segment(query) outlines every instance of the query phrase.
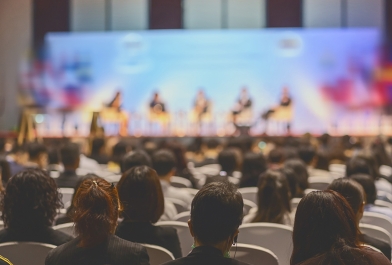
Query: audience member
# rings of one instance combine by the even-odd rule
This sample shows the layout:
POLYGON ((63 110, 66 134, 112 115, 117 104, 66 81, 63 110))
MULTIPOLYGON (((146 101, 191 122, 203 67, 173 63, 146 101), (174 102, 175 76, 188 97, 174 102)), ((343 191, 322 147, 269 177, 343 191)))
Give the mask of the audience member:
POLYGON ((188 205, 190 205, 192 201, 193 197, 190 193, 183 189, 171 186, 170 182, 175 173, 176 160, 174 155, 171 151, 167 150, 159 150, 153 155, 152 160, 153 167, 156 171, 160 179, 161 184, 163 192, 165 198, 172 198, 180 200, 184 202, 188 205))
POLYGON ((306 166, 301 160, 297 159, 290 159, 292 160, 287 160, 284 165, 285 168, 287 168, 291 169, 295 172, 299 189, 297 193, 294 197, 300 198, 304 196, 304 191, 309 188, 308 177, 309 179, 309 174, 306 166))
POLYGON ((269 153, 267 157, 267 160, 269 169, 279 169, 283 167, 283 164, 285 159, 283 150, 280 148, 273 148, 269 153))
POLYGON ((33 168, 46 169, 46 168, 48 164, 48 153, 47 149, 45 145, 40 143, 31 143, 27 146, 29 157, 28 161, 25 165, 25 168, 33 168))
POLYGON ((95 160, 96 161, 100 164, 106 164, 109 162, 109 158, 105 152, 105 139, 101 138, 96 138, 92 140, 91 151, 90 158, 95 160))
POLYGON ((258 205, 257 212, 251 213, 244 217, 244 223, 255 222, 265 222, 282 224, 292 226, 294 217, 291 214, 290 196, 291 198, 289 187, 286 179, 280 171, 269 170, 261 175, 258 187, 258 205))
POLYGON ((250 153, 246 153, 244 157, 243 163, 242 166, 242 174, 240 182, 240 187, 256 187, 259 181, 259 176, 267 170, 267 163, 265 157, 260 153, 261 154, 250 153))
POLYGON ((365 212, 371 212, 383 214, 387 216, 392 219, 392 211, 390 208, 377 206, 376 207, 375 202, 377 198, 377 192, 374 180, 370 175, 362 174, 357 174, 349 176, 349 178, 354 180, 360 184, 363 188, 365 192, 366 196, 366 199, 365 212))
POLYGON ((140 166, 144 165, 150 167, 152 166, 152 162, 150 156, 145 151, 141 150, 135 150, 137 151, 132 151, 127 154, 124 156, 121 168, 121 172, 124 173, 130 169, 136 166, 140 166))
POLYGON ((157 245, 167 249, 177 258, 182 257, 180 244, 176 229, 169 227, 161 227, 152 225, 160 219, 164 211, 164 199, 160 182, 156 172, 152 169, 146 166, 138 166, 131 169, 123 174, 117 186, 121 203, 122 203, 124 208, 122 214, 124 219, 118 226, 116 230, 116 235, 122 238, 133 242, 157 245))
POLYGON ((48 150, 48 163, 47 170, 49 171, 53 171, 62 172, 64 169, 62 165, 61 164, 61 160, 59 151, 57 147, 50 147, 48 150))
POLYGON ((85 179, 77 191, 74 201, 75 205, 73 218, 75 223, 75 230, 78 237, 71 241, 50 251, 45 262, 46 265, 59 265, 78 264, 82 265, 89 264, 100 265, 111 264, 115 265, 130 264, 141 264, 145 265, 149 264, 149 258, 146 249, 141 245, 124 240, 114 235, 121 207, 116 188, 111 184, 101 178, 85 179))
POLYGON ((243 200, 241 195, 233 184, 226 182, 216 182, 204 186, 196 195, 192 203, 191 212, 191 217, 188 223, 191 235, 194 239, 193 250, 185 257, 164 264, 167 265, 197 265, 201 264, 206 265, 224 265, 228 264, 232 265, 245 263, 230 258, 229 252, 232 245, 237 243, 238 229, 242 222, 243 210, 243 200))
POLYGON ((303 197, 303 194, 300 194, 300 191, 298 186, 297 179, 296 175, 293 169, 284 167, 280 171, 285 177, 287 181, 289 187, 290 193, 290 200, 294 198, 296 198, 297 195, 299 199, 300 198, 303 197))
POLYGON ((17 174, 25 169, 25 165, 28 161, 28 153, 26 147, 22 145, 19 145, 15 144, 12 149, 10 153, 6 156, 6 160, 9 164, 10 170, 10 177, 17 174))
POLYGON ((112 155, 109 162, 108 163, 108 169, 114 172, 120 172, 123 160, 128 151, 128 145, 125 141, 121 140, 119 142, 115 144, 112 148, 112 155))
POLYGON ((6 229, 0 231, 0 243, 15 241, 22 241, 46 243, 56 245, 61 245, 73 239, 71 237, 59 231, 55 231, 51 227, 55 218, 57 211, 62 205, 55 181, 49 177, 47 173, 39 169, 27 169, 10 178, 7 185, 1 200, 1 206, 2 218, 6 229))
POLYGON ((239 164, 238 156, 235 149, 233 148, 226 148, 219 153, 218 158, 218 163, 221 167, 221 171, 226 172, 227 176, 233 176, 233 172, 238 168, 239 164))
MULTIPOLYGON (((350 205, 353 210, 356 220, 358 226, 363 215, 365 204, 365 193, 362 186, 354 180, 345 178, 344 178, 334 180, 327 189, 335 191, 342 195, 347 201, 350 205)), ((382 251, 383 254, 391 261, 391 248, 390 244, 369 236, 365 234, 359 234, 359 240, 364 243, 372 246, 382 251)))
POLYGON ((66 143, 60 150, 61 161, 64 167, 64 171, 60 175, 59 177, 55 179, 58 187, 63 188, 75 188, 75 187, 79 180, 76 170, 79 167, 80 159, 79 145, 72 143, 66 143))
POLYGON ((382 265, 391 264, 389 260, 381 253, 360 245, 358 236, 359 230, 354 213, 347 201, 338 193, 334 191, 322 191, 312 192, 305 196, 298 205, 293 232, 293 250, 290 263, 292 265, 300 264, 303 265, 324 264, 365 265, 382 265))
POLYGON ((321 176, 330 177, 330 172, 325 170, 322 170, 315 168, 318 159, 316 150, 313 146, 309 145, 304 145, 300 147, 298 151, 299 157, 307 166, 308 172, 310 176, 321 176))
POLYGON ((217 159, 218 155, 221 150, 221 145, 219 140, 212 138, 207 140, 206 141, 202 146, 203 154, 203 160, 200 162, 196 163, 195 167, 199 167, 212 164, 216 164, 218 163, 217 159))

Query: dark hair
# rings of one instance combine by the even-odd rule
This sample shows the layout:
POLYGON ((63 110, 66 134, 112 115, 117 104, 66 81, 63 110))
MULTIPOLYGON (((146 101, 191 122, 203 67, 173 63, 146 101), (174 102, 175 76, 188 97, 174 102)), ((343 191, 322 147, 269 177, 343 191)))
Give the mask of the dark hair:
POLYGON ((263 222, 278 223, 283 224, 284 219, 285 215, 291 212, 290 199, 289 193, 290 193, 288 184, 286 179, 280 171, 269 170, 260 176, 260 180, 258 186, 258 211, 255 217, 251 222, 263 222))
POLYGON ((371 176, 372 178, 377 179, 379 175, 377 171, 377 167, 375 165, 376 161, 372 161, 373 158, 363 155, 357 155, 349 160, 346 165, 346 176, 350 176, 356 174, 366 174, 371 176))
POLYGON ((127 152, 128 145, 127 143, 123 141, 119 141, 119 142, 115 144, 112 148, 112 156, 110 160, 119 165, 122 163, 123 159, 127 152))
POLYGON ((312 192, 305 196, 300 202, 297 209, 293 231, 293 250, 290 263, 292 265, 298 264, 318 255, 322 255, 319 264, 349 265, 350 264, 368 264, 363 257, 358 240, 360 233, 355 220, 354 212, 344 197, 335 191, 328 190, 326 191, 320 191, 312 192))
POLYGON ((361 206, 365 200, 365 193, 363 187, 357 182, 352 179, 345 178, 341 178, 333 181, 328 187, 329 190, 332 190, 337 192, 340 194, 345 198, 352 208, 354 212, 354 214, 357 214, 361 206))
POLYGON ((117 186, 119 194, 119 196, 124 208, 123 212, 123 216, 125 220, 139 221, 156 223, 164 212, 164 198, 161 185, 158 177, 156 171, 149 167, 145 166, 140 166, 132 168, 123 174, 117 186))
POLYGON ((152 157, 152 162, 154 170, 157 172, 158 176, 163 176, 167 175, 170 171, 174 169, 176 165, 176 160, 174 154, 169 150, 160 150, 156 152, 155 152, 153 156, 152 157))
POLYGON ((285 159, 283 150, 280 148, 273 148, 269 153, 267 159, 268 163, 275 164, 283 163, 285 159))
POLYGON ((60 153, 58 149, 59 148, 54 147, 51 147, 48 151, 48 162, 50 165, 59 164, 60 162, 60 153))
POLYGON ((147 152, 146 152, 142 150, 137 150, 129 153, 124 156, 123 161, 121 165, 121 172, 123 173, 135 166, 143 166, 143 165, 151 167, 152 165, 151 159, 147 152))
POLYGON ((188 169, 187 162, 187 160, 185 156, 185 149, 183 145, 178 142, 175 142, 173 141, 168 143, 164 146, 169 150, 172 151, 173 155, 174 155, 176 164, 175 165, 176 170, 180 173, 181 172, 187 169, 188 169))
POLYGON ((231 235, 232 236, 241 224, 243 215, 243 201, 242 196, 234 185, 226 181, 222 182, 214 182, 206 185, 197 193, 192 202, 191 211, 191 222, 195 238, 204 245, 213 245, 228 239, 231 235))
POLYGON ((300 146, 299 150, 298 148, 298 153, 299 157, 305 164, 310 165, 311 163, 314 159, 316 155, 316 150, 313 146, 309 145, 305 145, 307 146, 300 146))
POLYGON ((209 139, 205 142, 205 146, 208 148, 206 149, 215 149, 219 147, 220 145, 220 141, 216 139, 212 138, 213 139, 209 139))
POLYGON ((46 153, 47 153, 47 149, 45 145, 38 143, 37 144, 36 142, 28 144, 27 150, 28 148, 29 159, 32 160, 38 159, 41 154, 46 153))
POLYGON ((99 155, 102 149, 105 145, 105 139, 103 138, 96 138, 92 140, 91 149, 91 155, 99 155))
POLYGON ((290 199, 295 198, 301 198, 305 195, 299 190, 298 185, 296 175, 293 169, 284 167, 280 170, 285 177, 287 181, 290 191, 291 196, 290 199))
POLYGON ((377 199, 377 192, 374 180, 370 175, 362 174, 356 174, 349 176, 349 178, 359 183, 362 187, 366 195, 366 204, 374 204, 376 199, 377 199))
POLYGON ((221 170, 225 172, 230 176, 238 166, 237 155, 234 148, 228 148, 223 150, 219 153, 219 154, 217 159, 220 166, 221 166, 221 170))
POLYGON ((76 192, 73 202, 75 211, 73 215, 73 219, 75 223, 75 230, 80 238, 79 247, 91 247, 103 242, 109 235, 114 233, 117 225, 117 220, 121 209, 121 205, 118 198, 118 194, 116 188, 105 180, 101 178, 91 178, 84 180, 76 192))
POLYGON ((64 145, 60 150, 61 161, 65 168, 66 167, 73 167, 78 166, 77 164, 80 158, 80 154, 79 147, 77 144, 73 143, 68 143, 64 145))
POLYGON ((17 174, 10 178, 7 184, 1 203, 2 218, 6 227, 21 230, 28 230, 51 226, 57 213, 57 210, 62 207, 60 196, 57 190, 57 186, 55 182, 45 171, 38 169, 28 169, 17 174))
POLYGON ((300 193, 309 188, 308 177, 309 179, 309 174, 306 165, 299 159, 290 159, 285 162, 284 167, 292 169, 295 173, 296 174, 298 186, 300 190, 300 193))
POLYGON ((242 187, 249 186, 256 186, 259 180, 260 175, 266 171, 267 169, 267 163, 265 158, 263 154, 262 154, 249 153, 245 154, 242 166, 242 174, 240 182, 240 186, 242 187))

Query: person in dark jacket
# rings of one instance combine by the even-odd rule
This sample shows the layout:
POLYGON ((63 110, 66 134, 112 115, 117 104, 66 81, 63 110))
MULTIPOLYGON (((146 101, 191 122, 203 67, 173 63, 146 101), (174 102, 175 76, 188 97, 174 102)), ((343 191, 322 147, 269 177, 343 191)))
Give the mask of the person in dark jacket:
POLYGON ((149 257, 145 248, 141 245, 124 240, 114 235, 120 211, 122 207, 118 197, 117 189, 111 184, 100 178, 91 178, 84 180, 77 191, 74 201, 74 212, 73 217, 77 238, 50 251, 45 261, 45 265, 104 265, 108 264, 115 265, 149 265, 149 257))
POLYGON ((50 225, 52 225, 58 210, 62 205, 55 181, 44 171, 37 169, 30 169, 21 172, 9 179, 1 204, 2 218, 6 229, 0 230, 0 243, 18 241, 36 242, 57 245, 63 244, 73 239, 72 237, 60 231, 53 230, 50 225))
POLYGON ((118 226, 116 230, 116 235, 123 239, 135 242, 157 245, 167 249, 177 258, 182 257, 180 244, 177 232, 174 228, 154 226, 153 224, 159 220, 164 211, 164 198, 160 181, 155 170, 146 166, 140 166, 132 168, 123 174, 117 186, 119 194, 120 200, 124 207, 122 215, 124 219, 118 226))
POLYGON ((64 167, 64 172, 61 173, 59 177, 55 179, 58 187, 63 188, 75 188, 79 180, 77 173, 76 175, 76 170, 79 166, 80 160, 80 155, 79 146, 74 143, 68 143, 60 149, 61 161, 64 167))
POLYGON ((192 203, 191 218, 188 222, 191 234, 194 239, 193 250, 188 256, 164 264, 167 265, 197 265, 201 264, 206 265, 245 265, 245 263, 229 258, 229 252, 232 245, 237 243, 238 229, 242 222, 243 210, 243 200, 241 195, 233 184, 227 182, 213 182, 203 187, 196 195, 192 203))

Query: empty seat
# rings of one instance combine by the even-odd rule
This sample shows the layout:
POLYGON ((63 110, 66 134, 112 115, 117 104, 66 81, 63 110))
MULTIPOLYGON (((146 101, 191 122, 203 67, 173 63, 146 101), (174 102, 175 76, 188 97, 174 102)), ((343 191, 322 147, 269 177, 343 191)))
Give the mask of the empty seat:
POLYGON ((194 241, 194 240, 189 231, 189 228, 187 223, 175 221, 162 221, 155 224, 158 226, 168 227, 172 227, 176 229, 178 234, 182 251, 182 256, 187 256, 192 249, 191 246, 193 245, 194 241))
POLYGON ((174 260, 174 257, 172 253, 168 250, 162 247, 154 245, 144 244, 142 245, 146 247, 146 248, 149 258, 150 265, 158 265, 174 260))
POLYGON ((241 243, 250 244, 266 248, 272 251, 278 258, 280 265, 290 265, 290 259, 293 248, 292 243, 292 229, 291 227, 279 224, 267 223, 251 223, 242 225, 239 229, 240 233, 239 235, 239 239, 241 243))
POLYGON ((74 231, 74 223, 64 223, 66 224, 62 224, 54 226, 53 225, 53 229, 56 230, 60 231, 71 236, 75 236, 74 231))
POLYGON ((171 184, 173 187, 184 188, 192 188, 192 184, 189 180, 182 177, 173 176, 171 179, 171 184))
POLYGON ((278 259, 276 255, 271 251, 265 248, 253 245, 238 243, 237 242, 236 246, 233 246, 230 251, 230 256, 234 258, 239 261, 251 264, 276 265, 278 265, 278 259))
POLYGON ((32 265, 41 265, 45 264, 45 260, 47 255, 50 250, 56 248, 56 246, 48 244, 39 243, 31 242, 8 242, 0 244, 0 251, 1 255, 5 257, 11 261, 15 265, 26 265, 24 264, 32 265))
POLYGON ((245 199, 253 202, 257 204, 257 198, 258 188, 256 187, 249 187, 245 188, 241 188, 237 190, 242 194, 243 199, 245 199))

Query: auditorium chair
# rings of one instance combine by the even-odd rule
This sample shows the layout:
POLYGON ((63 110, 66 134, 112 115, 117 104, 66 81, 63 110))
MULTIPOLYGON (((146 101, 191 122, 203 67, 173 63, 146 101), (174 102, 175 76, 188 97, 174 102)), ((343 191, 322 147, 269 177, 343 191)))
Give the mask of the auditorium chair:
POLYGON ((291 209, 292 211, 298 207, 298 205, 302 198, 292 198, 290 204, 291 202, 291 209))
POLYGON ((230 256, 235 259, 242 262, 252 264, 258 264, 262 263, 264 265, 279 265, 278 259, 276 255, 271 251, 265 248, 253 245, 238 243, 230 249, 230 256))
POLYGON ((62 202, 65 208, 71 204, 73 195, 74 193, 74 189, 72 188, 59 188, 59 193, 62 194, 62 202))
POLYGON ((314 191, 320 191, 317 189, 305 189, 304 194, 306 195, 314 191))
POLYGON ((329 171, 335 175, 337 175, 341 177, 344 177, 346 173, 346 165, 342 164, 330 164, 329 167, 329 171))
POLYGON ((45 264, 45 260, 47 255, 50 250, 56 248, 56 246, 48 244, 39 243, 33 242, 9 242, 5 243, 0 243, 0 254, 8 259, 15 265, 26 265, 24 264, 33 265, 41 265, 45 264))
POLYGON ((187 223, 190 218, 190 211, 185 211, 187 212, 183 212, 176 215, 173 220, 174 221, 182 222, 187 223))
POLYGON ((387 207, 391 209, 392 211, 392 203, 381 200, 375 200, 375 205, 378 206, 383 207, 387 207))
POLYGON ((172 227, 176 229, 180 242, 183 257, 187 256, 192 249, 191 246, 193 245, 194 241, 194 240, 190 233, 189 228, 187 223, 175 221, 164 221, 154 224, 157 226, 168 227, 172 227))
POLYGON ((244 216, 247 215, 252 208, 257 208, 257 204, 249 200, 245 199, 243 199, 244 207, 244 216))
POLYGON ((253 202, 257 204, 257 198, 258 188, 256 187, 248 187, 244 188, 241 188, 237 190, 242 194, 243 199, 245 199, 253 202))
POLYGON ((0 230, 4 229, 4 222, 2 221, 0 221, 0 230))
POLYGON ((392 219, 382 214, 369 212, 364 212, 363 216, 360 222, 366 224, 368 224, 380 227, 386 230, 390 233, 392 233, 392 219))
POLYGON ((171 186, 179 188, 192 188, 192 184, 189 180, 182 177, 175 176, 171 177, 171 182, 170 180, 171 186))
POLYGON ((323 190, 327 189, 328 186, 332 183, 333 179, 329 177, 318 177, 314 176, 316 177, 309 177, 308 179, 309 187, 310 189, 323 190))
POLYGON ((290 257, 293 249, 292 242, 292 228, 288 226, 279 224, 269 223, 248 223, 240 226, 239 231, 239 242, 259 246, 270 250, 278 257, 279 265, 290 265, 290 257))
POLYGON ((368 224, 360 223, 359 226, 361 232, 369 236, 385 242, 391 245, 392 241, 392 237, 390 233, 386 230, 378 226, 376 226, 368 224))
POLYGON ((385 165, 381 165, 379 169, 379 173, 383 175, 388 177, 391 176, 392 176, 392 167, 385 165))
POLYGON ((172 202, 176 208, 178 214, 179 213, 185 212, 189 210, 189 205, 183 201, 175 198, 169 198, 165 197, 165 200, 172 202))
POLYGON ((172 253, 168 250, 164 248, 159 246, 146 244, 142 244, 146 249, 149 256, 149 261, 150 265, 160 265, 167 262, 171 261, 175 259, 172 253))
POLYGON ((74 231, 74 224, 73 222, 71 223, 67 223, 54 226, 53 227, 54 230, 57 230, 74 237, 75 236, 74 231))
POLYGON ((185 188, 183 189, 187 191, 194 196, 200 191, 197 189, 189 188, 185 188))

